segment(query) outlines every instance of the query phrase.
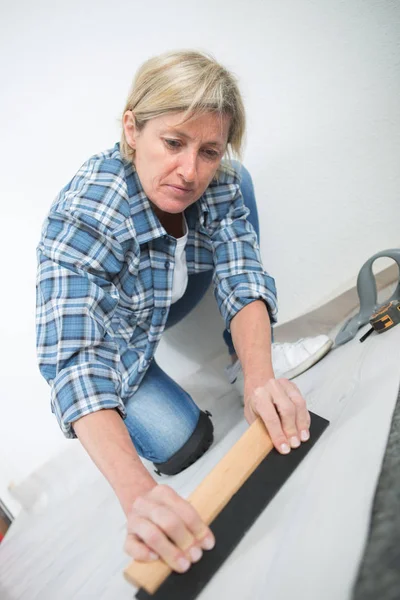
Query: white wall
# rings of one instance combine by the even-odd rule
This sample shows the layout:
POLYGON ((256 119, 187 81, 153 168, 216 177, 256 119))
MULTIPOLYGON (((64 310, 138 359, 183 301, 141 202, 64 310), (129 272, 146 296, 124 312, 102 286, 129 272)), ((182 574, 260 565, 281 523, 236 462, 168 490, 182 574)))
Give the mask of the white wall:
MULTIPOLYGON (((59 449, 74 442, 64 440, 49 409, 49 390, 36 367, 34 322, 36 249, 41 224, 55 195, 88 156, 113 145, 119 138, 118 119, 136 68, 149 56, 171 49, 191 47, 210 51, 238 76, 247 109, 248 131, 245 163, 254 177, 261 227, 261 248, 265 267, 275 276, 279 293, 281 323, 295 317, 356 277, 359 268, 372 253, 399 245, 400 124, 399 105, 400 79, 399 67, 400 9, 397 1, 254 0, 246 4, 237 2, 179 0, 140 2, 94 0, 59 3, 47 0, 40 2, 17 1, 7 7, 2 3, 0 19, 1 93, 0 101, 2 210, 0 324, 1 344, 0 497, 7 499, 6 486, 10 480, 19 480, 59 449)), ((172 376, 198 367, 205 358, 223 349, 220 333, 224 328, 210 293, 201 307, 162 341, 158 357, 172 376)))

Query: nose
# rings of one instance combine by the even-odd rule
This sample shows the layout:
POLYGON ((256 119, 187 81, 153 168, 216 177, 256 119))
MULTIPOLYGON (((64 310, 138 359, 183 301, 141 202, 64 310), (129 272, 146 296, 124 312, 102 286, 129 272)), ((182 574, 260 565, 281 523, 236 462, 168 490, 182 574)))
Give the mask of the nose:
POLYGON ((196 178, 197 166, 197 156, 196 152, 185 152, 181 154, 177 171, 180 176, 187 182, 194 182, 196 178))

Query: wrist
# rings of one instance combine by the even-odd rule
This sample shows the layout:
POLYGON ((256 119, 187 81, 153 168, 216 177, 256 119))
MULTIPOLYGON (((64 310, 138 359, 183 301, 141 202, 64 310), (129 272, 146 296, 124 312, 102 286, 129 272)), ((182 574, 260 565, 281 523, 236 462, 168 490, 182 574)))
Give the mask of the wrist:
POLYGON ((144 478, 143 480, 137 481, 133 484, 125 483, 114 490, 126 517, 127 517, 131 509, 133 503, 137 497, 146 493, 158 485, 149 474, 149 478, 144 478))
POLYGON ((251 394, 255 392, 259 388, 263 388, 271 379, 275 379, 275 375, 272 368, 266 369, 261 372, 244 375, 244 387, 245 395, 251 394))

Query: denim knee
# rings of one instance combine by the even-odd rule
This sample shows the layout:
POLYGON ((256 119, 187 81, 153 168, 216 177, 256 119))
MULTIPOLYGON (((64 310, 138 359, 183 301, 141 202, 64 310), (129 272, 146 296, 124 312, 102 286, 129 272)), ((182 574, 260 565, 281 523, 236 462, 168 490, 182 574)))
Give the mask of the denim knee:
POLYGON ((146 372, 138 390, 128 400, 125 405, 127 415, 125 420, 125 424, 132 441, 139 455, 155 464, 158 474, 163 473, 170 475, 177 473, 186 468, 201 456, 206 451, 213 441, 213 426, 208 411, 201 411, 190 395, 160 368, 154 359, 146 372))
POLYGON ((208 450, 212 443, 214 438, 213 433, 214 431, 213 424, 210 418, 211 414, 208 410, 200 412, 199 418, 195 430, 186 442, 174 455, 164 462, 152 462, 156 468, 155 472, 159 475, 163 474, 168 475, 174 475, 183 471, 195 462, 208 450))

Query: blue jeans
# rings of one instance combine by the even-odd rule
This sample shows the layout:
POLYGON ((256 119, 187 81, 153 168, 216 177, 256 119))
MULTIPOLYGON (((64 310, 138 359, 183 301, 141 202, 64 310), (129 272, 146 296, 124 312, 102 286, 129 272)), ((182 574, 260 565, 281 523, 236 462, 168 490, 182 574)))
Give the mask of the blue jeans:
MULTIPOLYGON (((184 390, 158 366, 153 359, 137 391, 126 403, 127 418, 124 420, 137 452, 140 456, 156 463, 161 463, 170 459, 187 441, 195 430, 201 411, 189 394, 184 390)), ((198 304, 210 286, 212 280, 213 270, 189 275, 187 288, 182 298, 171 306, 166 326, 167 329, 179 322, 198 304)), ((258 216, 253 184, 250 174, 242 164, 233 161, 241 171, 241 190, 245 204, 250 210, 248 220, 253 226, 260 240, 258 216)), ((235 352, 231 335, 228 331, 224 329, 223 336, 230 355, 235 352)))

